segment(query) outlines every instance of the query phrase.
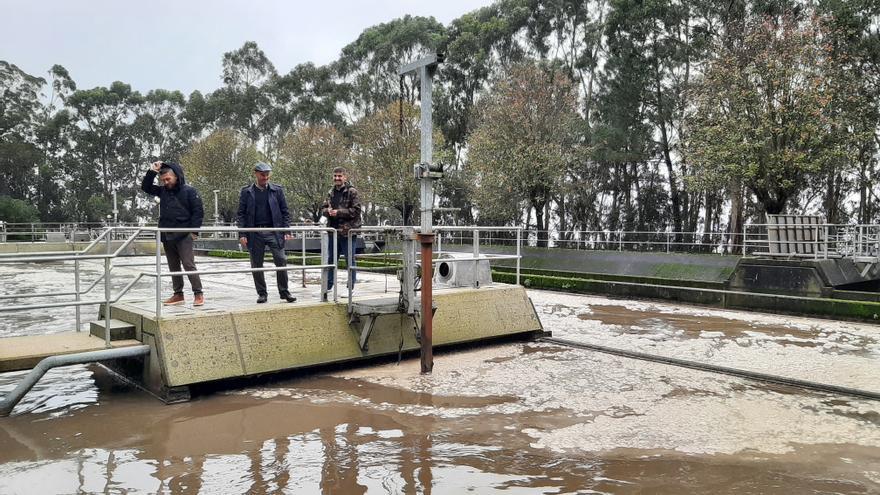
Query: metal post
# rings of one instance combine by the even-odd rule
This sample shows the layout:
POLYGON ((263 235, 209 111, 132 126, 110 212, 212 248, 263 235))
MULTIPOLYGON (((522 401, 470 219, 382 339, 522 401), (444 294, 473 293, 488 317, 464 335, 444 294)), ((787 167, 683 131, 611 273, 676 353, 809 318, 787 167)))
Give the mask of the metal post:
MULTIPOLYGON (((305 270, 306 262, 306 250, 305 246, 306 242, 306 231, 302 231, 301 250, 301 256, 302 264, 303 268, 301 272, 302 278, 302 287, 305 288, 306 286, 306 268, 305 270)), ((323 262, 319 263, 323 265, 323 262)))
POLYGON ((352 236, 350 231, 347 235, 348 240, 347 245, 347 256, 346 260, 347 270, 347 285, 348 299, 349 305, 351 301, 353 293, 352 273, 352 266, 353 262, 354 250, 352 244, 352 236))
POLYGON ((476 276, 479 272, 479 260, 478 260, 480 253, 479 247, 480 239, 479 230, 474 229, 473 234, 473 239, 472 254, 475 259, 474 264, 474 288, 479 287, 479 278, 476 276))
POLYGON ((155 240, 156 244, 155 250, 156 256, 155 261, 156 275, 155 298, 155 311, 157 320, 161 319, 162 299, 162 288, 161 265, 161 233, 157 228, 155 240))
MULTIPOLYGON (((110 331, 111 310, 110 306, 111 302, 111 259, 109 256, 104 259, 104 271, 105 313, 105 345, 108 349, 111 347, 110 342, 111 338, 110 331)), ((106 237, 106 254, 111 255, 111 243, 112 233, 108 233, 106 237)))
POLYGON ((433 368, 432 327, 433 312, 432 297, 432 247, 434 234, 428 234, 420 233, 418 237, 421 247, 421 283, 422 287, 421 292, 421 333, 420 338, 421 350, 421 373, 431 373, 433 368))
POLYGON ((432 319, 433 315, 432 292, 432 252, 434 237, 432 226, 433 203, 434 201, 432 172, 436 170, 432 161, 433 136, 432 121, 432 79, 439 63, 443 61, 443 56, 439 54, 432 54, 412 63, 401 66, 398 72, 400 76, 417 71, 420 77, 420 140, 421 162, 415 168, 420 181, 421 221, 418 239, 421 245, 422 276, 421 281, 422 291, 421 308, 421 373, 430 373, 433 367, 432 344, 432 319))
POLYGON ((825 246, 824 259, 828 259, 828 227, 826 224, 824 227, 824 238, 825 246))
POLYGON ((336 272, 338 265, 338 233, 335 228, 332 233, 332 241, 333 257, 332 264, 334 265, 331 271, 333 275, 334 280, 333 287, 333 299, 334 303, 338 301, 338 278, 336 272))
MULTIPOLYGON (((80 263, 79 259, 74 259, 74 266, 75 272, 74 276, 75 288, 75 299, 77 302, 81 300, 80 287, 80 263)), ((76 329, 77 333, 81 331, 81 309, 80 305, 75 306, 76 329)))
MULTIPOLYGON (((329 255, 329 234, 325 231, 320 231, 320 257, 319 264, 323 265, 328 263, 329 255)), ((332 268, 321 268, 320 297, 322 301, 326 300, 328 279, 330 274, 332 272, 332 268)))
POLYGON ((516 284, 519 285, 520 283, 520 277, 521 255, 521 228, 517 227, 516 232, 516 252, 517 256, 516 261, 516 284))

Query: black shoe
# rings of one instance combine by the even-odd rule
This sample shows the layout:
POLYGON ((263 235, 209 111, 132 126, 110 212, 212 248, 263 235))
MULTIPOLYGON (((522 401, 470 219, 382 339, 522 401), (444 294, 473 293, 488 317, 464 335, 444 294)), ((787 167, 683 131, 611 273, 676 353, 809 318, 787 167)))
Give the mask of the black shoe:
POLYGON ((285 301, 289 303, 296 302, 297 298, 289 293, 285 293, 280 295, 281 300, 285 301))
POLYGON ((263 294, 259 295, 258 294, 258 298, 256 302, 259 304, 268 302, 267 301, 267 295, 261 295, 263 294))

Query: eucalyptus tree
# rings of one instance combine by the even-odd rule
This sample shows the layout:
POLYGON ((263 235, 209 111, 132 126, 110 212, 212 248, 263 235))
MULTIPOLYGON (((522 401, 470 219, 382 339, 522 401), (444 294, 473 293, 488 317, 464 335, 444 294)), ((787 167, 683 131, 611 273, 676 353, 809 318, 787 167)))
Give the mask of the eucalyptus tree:
MULTIPOLYGON (((361 192, 362 201, 370 203, 376 207, 396 211, 404 224, 409 225, 413 223, 413 214, 419 206, 419 195, 418 182, 413 177, 413 164, 418 163, 420 157, 419 116, 417 108, 409 104, 392 103, 358 121, 352 128, 352 174, 357 181, 356 186, 361 192)), ((440 162, 446 160, 442 135, 435 129, 434 136, 434 160, 440 162)))
POLYGON ((297 66, 285 75, 274 78, 264 88, 272 102, 272 107, 265 117, 265 152, 270 159, 277 159, 283 151, 285 137, 291 132, 295 132, 300 126, 332 126, 338 129, 343 129, 347 126, 341 109, 348 97, 345 85, 336 80, 334 67, 328 66, 317 66, 311 63, 304 63, 297 66))
POLYGON ((445 36, 445 27, 432 17, 406 16, 368 28, 353 42, 344 47, 335 65, 338 74, 350 95, 347 119, 352 123, 364 116, 381 110, 400 97, 411 104, 417 100, 416 90, 418 83, 410 78, 403 79, 403 94, 400 94, 401 80, 397 74, 399 66, 429 53, 437 51, 445 36))
MULTIPOLYGON (((31 200, 33 195, 33 179, 44 156, 36 141, 36 136, 40 127, 44 112, 40 98, 46 79, 30 75, 15 65, 5 61, 0 61, 0 172, 7 180, 0 181, 0 197, 4 196, 18 200, 31 200)), ((9 210, 16 203, 6 202, 9 210)))
POLYGON ((274 104, 268 88, 277 76, 277 72, 273 64, 255 42, 247 41, 241 48, 224 54, 223 59, 223 78, 224 86, 211 93, 206 110, 211 114, 218 128, 231 128, 239 131, 250 140, 252 145, 258 146, 263 138, 270 132, 274 125, 269 116, 273 114, 274 104))
MULTIPOLYGON (((530 63, 523 63, 512 68, 509 76, 498 81, 480 104, 480 123, 470 139, 469 163, 477 177, 475 201, 481 220, 510 222, 511 205, 523 205, 534 215, 536 228, 540 231, 548 230, 550 203, 562 185, 567 169, 572 165, 578 140, 578 121, 576 92, 570 79, 560 71, 530 63), (493 218, 498 212, 504 215, 493 218)), ((538 243, 546 245, 546 234, 541 232, 538 243)))
POLYGON ((249 139, 233 129, 218 129, 206 137, 194 143, 181 159, 187 181, 194 185, 201 193, 206 206, 213 202, 209 195, 214 190, 218 190, 218 212, 225 221, 233 221, 237 210, 240 188, 253 182, 252 172, 254 164, 263 158, 249 139))
POLYGON ((812 176, 852 161, 853 135, 849 130, 848 113, 838 105, 854 96, 829 43, 829 34, 816 16, 784 14, 779 16, 762 16, 745 22, 743 43, 717 47, 714 56, 693 91, 694 108, 688 119, 690 133, 686 151, 695 168, 694 184, 704 188, 712 188, 728 182, 731 177, 739 178, 754 195, 767 213, 781 213, 812 176))
MULTIPOLYGON (((817 13, 821 15, 830 30, 832 55, 838 62, 843 78, 856 86, 849 99, 841 102, 841 108, 848 113, 849 131, 853 134, 854 160, 851 177, 858 200, 855 206, 855 219, 860 223, 877 222, 876 215, 878 198, 875 189, 878 172, 878 146, 880 142, 880 4, 870 0, 822 0, 817 3, 817 13)), ((829 218, 834 217, 841 205, 837 199, 846 197, 850 191, 840 190, 835 186, 847 180, 841 166, 838 170, 828 169, 826 173, 824 210, 829 218)))
POLYGON ((279 156, 275 163, 273 176, 284 188, 292 217, 318 222, 321 215, 321 206, 332 183, 332 172, 335 167, 340 166, 348 167, 350 163, 350 144, 343 134, 333 126, 325 125, 302 125, 287 134, 281 143, 279 156))

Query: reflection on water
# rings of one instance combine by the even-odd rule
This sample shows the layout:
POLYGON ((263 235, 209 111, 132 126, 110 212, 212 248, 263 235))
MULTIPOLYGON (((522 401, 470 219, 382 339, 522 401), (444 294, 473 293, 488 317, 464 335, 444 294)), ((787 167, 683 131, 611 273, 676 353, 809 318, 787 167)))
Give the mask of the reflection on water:
MULTIPOLYGON (((475 414, 450 418, 441 413, 444 408, 481 407, 480 400, 493 404, 516 402, 516 397, 444 397, 432 405, 430 394, 401 390, 359 380, 319 376, 288 380, 253 391, 232 391, 204 396, 188 403, 167 406, 121 382, 97 364, 60 370, 42 386, 46 388, 13 417, 0 421, 0 493, 64 493, 253 493, 394 494, 523 493, 677 493, 699 491, 718 493, 790 493, 802 491, 864 493, 867 485, 814 473, 795 464, 747 456, 693 457, 650 451, 560 454, 533 447, 521 430, 527 427, 569 426, 580 421, 565 410, 509 414, 475 414), (416 402, 438 410, 435 415, 411 415, 377 405, 407 406, 416 402), (54 404, 46 398, 53 389, 58 397, 54 404), (295 389, 298 393, 271 393, 295 389)), ((845 445, 838 450, 856 458, 877 460, 877 450, 845 445)), ((0 375, 4 389, 9 387, 9 375, 0 375)), ((524 353, 535 354, 534 348, 524 345, 524 353)))

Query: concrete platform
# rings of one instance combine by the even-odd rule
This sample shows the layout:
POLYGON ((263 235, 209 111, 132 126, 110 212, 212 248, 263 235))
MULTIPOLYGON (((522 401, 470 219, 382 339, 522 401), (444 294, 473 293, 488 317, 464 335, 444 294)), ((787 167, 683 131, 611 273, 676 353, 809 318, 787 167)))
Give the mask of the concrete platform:
MULTIPOLYGON (((350 318, 345 300, 321 302, 315 290, 297 289, 298 302, 290 304, 270 299, 270 304, 243 303, 241 294, 208 293, 206 305, 195 308, 188 304, 163 308, 161 318, 156 318, 154 301, 134 301, 112 305, 110 318, 133 324, 137 340, 152 346, 153 350, 139 376, 131 376, 161 397, 168 398, 166 392, 199 383, 370 358, 418 349, 416 325, 412 317, 404 314, 385 314, 378 317, 365 350, 360 344, 360 327, 350 318)), ((503 336, 541 332, 542 327, 523 286, 493 284, 478 289, 466 288, 442 289, 436 291, 433 341, 436 347, 503 336)), ((396 288, 387 288, 373 279, 372 283, 358 284, 358 302, 387 299, 396 288)))
MULTIPOLYGON (((33 336, 11 337, 3 339, 3 344, 0 348, 0 372, 15 371, 33 368, 41 360, 50 356, 68 354, 105 349, 105 341, 86 332, 66 332, 57 334, 33 336)), ((111 347, 125 347, 142 344, 138 341, 131 339, 118 340, 111 342, 111 347)))

